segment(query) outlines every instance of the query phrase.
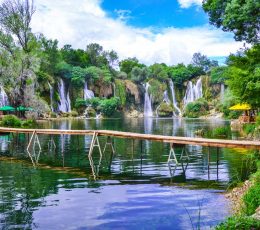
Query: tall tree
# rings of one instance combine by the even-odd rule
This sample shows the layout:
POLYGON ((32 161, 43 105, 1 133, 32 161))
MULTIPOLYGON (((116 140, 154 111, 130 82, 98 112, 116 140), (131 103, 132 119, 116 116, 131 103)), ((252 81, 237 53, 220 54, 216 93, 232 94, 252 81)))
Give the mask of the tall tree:
POLYGON ((16 65, 16 70, 10 70, 12 74, 16 79, 13 92, 14 100, 15 104, 25 104, 26 88, 28 80, 29 79, 35 76, 34 69, 37 65, 34 50, 36 49, 37 45, 36 39, 31 30, 30 26, 32 17, 35 11, 33 0, 5 0, 0 6, 0 44, 2 48, 6 51, 10 53, 10 66, 16 65))
POLYGON ((227 83, 231 90, 233 94, 239 98, 240 102, 246 102, 250 104, 256 108, 260 108, 260 69, 259 65, 260 61, 260 44, 254 46, 250 49, 246 50, 243 52, 239 52, 235 55, 230 55, 228 59, 227 63, 229 67, 227 72, 229 77, 227 83))
POLYGON ((202 53, 194 53, 193 55, 191 64, 202 69, 203 69, 203 71, 207 72, 213 67, 214 67, 218 66, 218 62, 216 61, 212 61, 205 55, 200 54, 202 53))
POLYGON ((225 31, 230 31, 234 33, 235 40, 240 41, 245 41, 249 43, 259 43, 260 37, 260 1, 254 0, 203 0, 203 10, 209 14, 210 23, 219 28, 221 28, 225 31))

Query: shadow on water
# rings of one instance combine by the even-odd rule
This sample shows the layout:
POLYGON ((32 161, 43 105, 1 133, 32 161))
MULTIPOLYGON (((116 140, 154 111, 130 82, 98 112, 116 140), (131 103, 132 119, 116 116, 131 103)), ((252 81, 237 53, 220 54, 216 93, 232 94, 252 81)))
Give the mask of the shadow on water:
MULTIPOLYGON (((51 136, 43 135, 39 136, 40 148, 36 145, 34 149, 26 150, 30 137, 22 134, 18 135, 0 136, 0 225, 2 229, 21 228, 56 229, 69 226, 73 229, 83 228, 104 229, 118 228, 127 229, 155 229, 159 228, 168 229, 174 229, 209 228, 224 219, 228 212, 227 202, 221 193, 229 185, 235 170, 241 163, 241 155, 247 152, 228 149, 205 148, 200 146, 179 146, 174 149, 179 163, 173 162, 167 163, 170 148, 168 144, 154 142, 119 139, 113 139, 114 153, 108 145, 105 153, 102 157, 96 149, 91 157, 87 157, 92 136, 76 136, 62 135, 51 136)), ((203 128, 210 128, 227 125, 225 121, 180 120, 176 119, 131 119, 127 120, 83 120, 50 122, 42 123, 42 128, 79 129, 107 129, 168 135, 193 136, 195 130, 203 128)), ((100 137, 100 143, 103 148, 107 138, 100 137)))

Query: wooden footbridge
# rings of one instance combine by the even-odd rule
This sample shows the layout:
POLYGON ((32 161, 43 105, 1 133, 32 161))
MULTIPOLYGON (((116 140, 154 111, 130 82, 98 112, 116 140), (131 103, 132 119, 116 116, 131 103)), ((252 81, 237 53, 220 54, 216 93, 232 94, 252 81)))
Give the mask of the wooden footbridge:
POLYGON ((238 148, 252 149, 256 149, 260 150, 260 141, 233 140, 212 139, 204 138, 183 137, 171 136, 158 135, 150 134, 143 134, 130 132, 126 132, 107 130, 71 130, 49 129, 31 129, 9 128, 0 127, 0 133, 14 133, 18 134, 21 133, 31 135, 30 140, 27 147, 27 151, 29 151, 30 147, 34 148, 36 144, 37 144, 41 150, 41 145, 39 140, 38 135, 83 135, 92 136, 92 140, 90 146, 88 155, 91 156, 95 147, 97 147, 101 156, 103 155, 109 144, 113 153, 115 152, 113 145, 112 138, 120 138, 138 140, 144 140, 162 142, 170 144, 170 150, 168 160, 168 162, 174 161, 177 165, 178 163, 174 150, 174 147, 180 145, 195 145, 211 147, 238 148), (99 136, 104 136, 108 138, 102 151, 99 141, 99 136))

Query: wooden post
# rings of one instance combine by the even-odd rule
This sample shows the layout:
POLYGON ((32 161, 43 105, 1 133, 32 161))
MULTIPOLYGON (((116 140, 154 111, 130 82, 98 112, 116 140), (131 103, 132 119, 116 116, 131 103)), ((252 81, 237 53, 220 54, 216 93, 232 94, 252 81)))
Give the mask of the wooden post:
POLYGON ((170 163, 174 161, 176 164, 177 165, 178 165, 178 161, 174 150, 174 143, 170 143, 170 150, 167 163, 169 164, 170 163))

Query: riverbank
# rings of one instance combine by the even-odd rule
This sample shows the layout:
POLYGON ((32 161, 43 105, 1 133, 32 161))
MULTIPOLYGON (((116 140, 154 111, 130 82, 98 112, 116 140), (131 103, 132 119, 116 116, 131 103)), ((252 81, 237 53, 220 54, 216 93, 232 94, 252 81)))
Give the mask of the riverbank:
POLYGON ((249 180, 247 180, 239 186, 233 189, 225 195, 231 202, 232 213, 233 215, 224 222, 219 225, 215 228, 219 230, 230 229, 260 229, 260 159, 259 161, 260 156, 260 152, 256 152, 255 154, 257 158, 256 163, 257 171, 250 176, 249 180))

